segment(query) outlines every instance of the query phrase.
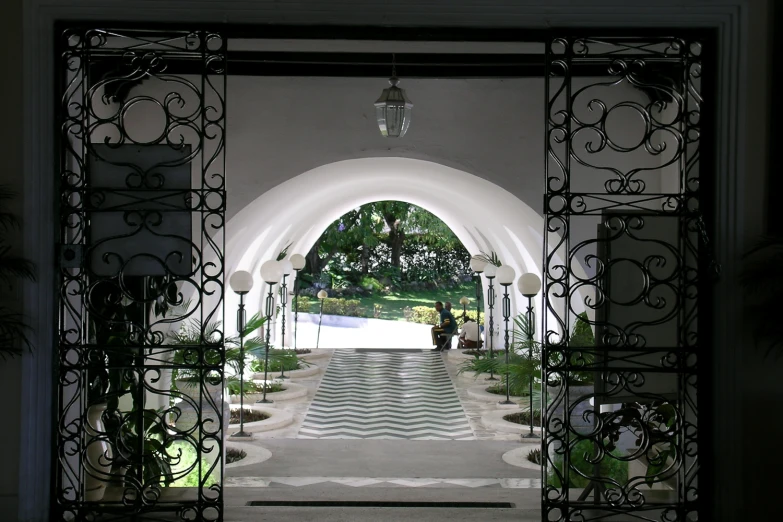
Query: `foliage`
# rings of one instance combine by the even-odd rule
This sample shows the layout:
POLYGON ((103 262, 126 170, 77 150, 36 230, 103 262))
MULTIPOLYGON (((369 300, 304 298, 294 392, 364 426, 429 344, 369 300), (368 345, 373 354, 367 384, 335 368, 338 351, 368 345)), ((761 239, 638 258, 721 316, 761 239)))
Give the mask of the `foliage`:
POLYGON ((306 296, 298 296, 295 301, 296 303, 296 311, 304 313, 309 313, 313 304, 313 300, 306 296))
POLYGON ((540 448, 535 448, 530 450, 527 456, 527 460, 535 464, 542 465, 541 451, 540 448))
MULTIPOLYGON (((281 371, 283 368, 287 371, 291 371, 299 369, 302 366, 296 354, 293 350, 270 350, 269 364, 268 371, 271 372, 281 371)), ((259 357, 253 360, 250 364, 250 369, 254 372, 264 372, 265 368, 265 362, 264 355, 259 354, 259 357)))
POLYGON ((778 325, 777 311, 778 297, 783 291, 783 279, 780 268, 783 263, 783 237, 767 236, 760 239, 755 246, 744 255, 744 264, 740 276, 740 282, 746 291, 745 318, 753 333, 754 341, 757 347, 764 347, 766 356, 775 355, 776 359, 783 356, 783 335, 778 325))
POLYGON ((360 305, 360 301, 358 300, 337 298, 327 298, 323 300, 323 313, 327 315, 335 315, 357 317, 364 317, 364 312, 360 305))
MULTIPOLYGON (((35 280, 35 266, 31 261, 12 254, 11 247, 8 243, 9 239, 4 233, 21 230, 20 223, 14 214, 0 209, 0 229, 4 234, 0 235, 0 283, 9 289, 22 280, 35 280)), ((24 317, 7 306, 0 304, 0 358, 4 359, 21 355, 24 348, 32 352, 32 346, 28 335, 29 327, 25 321, 24 317)), ((0 202, 12 199, 15 195, 6 185, 0 185, 0 202)))
MULTIPOLYGON (((504 420, 515 423, 525 425, 530 425, 530 411, 528 410, 523 411, 504 416, 504 420)), ((540 409, 533 409, 533 422, 534 426, 541 426, 541 417, 542 413, 540 409)))
MULTIPOLYGON (((231 409, 229 419, 229 424, 238 424, 241 422, 245 423, 262 421, 270 417, 265 413, 251 409, 246 407, 242 412, 243 414, 240 420, 240 409, 231 409)), ((270 393, 269 389, 267 393, 270 393)))
MULTIPOLYGON (((569 342, 569 348, 594 348, 596 343, 594 335, 587 314, 584 312, 576 316, 569 342)), ((590 371, 570 371, 568 377, 569 383, 574 385, 587 384, 594 382, 594 372, 590 371)), ((588 365, 594 363, 594 356, 591 352, 585 351, 573 355, 573 357, 578 357, 581 363, 588 365)))
MULTIPOLYGON (((415 323, 432 325, 439 322, 439 313, 435 310, 434 306, 416 306, 411 309, 412 312, 409 321, 415 323)), ((477 312, 475 309, 466 311, 466 316, 475 321, 477 312)), ((452 313, 455 317, 459 321, 462 317, 462 311, 455 308, 452 308, 452 313)), ((484 321, 484 311, 480 315, 481 321, 484 321)))
POLYGON ((226 448, 226 464, 230 464, 244 459, 247 455, 245 451, 240 449, 232 448, 226 448))
POLYGON ((288 251, 292 245, 290 242, 287 246, 280 251, 276 259, 276 261, 283 261, 288 254, 288 251))
POLYGON ((380 291, 385 287, 376 278, 366 275, 361 277, 357 286, 361 286, 363 288, 374 291, 380 291))
MULTIPOLYGON (((178 456, 177 460, 171 465, 172 476, 176 478, 171 484, 171 487, 199 487, 199 467, 196 463, 198 455, 194 446, 188 442, 178 441, 172 444, 173 454, 178 456)), ((210 465, 208 461, 202 458, 201 463, 201 482, 208 486, 216 482, 215 475, 209 473, 210 465)))
MULTIPOLYGON (((597 476, 604 479, 610 479, 623 486, 628 482, 628 462, 617 458, 623 455, 618 451, 605 452, 598 464, 598 468, 596 471, 593 461, 599 454, 591 439, 582 439, 572 445, 569 455, 568 483, 564 487, 575 488, 586 488, 590 481, 581 475, 589 477, 595 477, 597 472, 597 476)), ((559 488, 563 487, 561 478, 554 470, 559 470, 562 474, 564 470, 563 454, 555 453, 553 460, 554 465, 549 467, 547 481, 548 485, 559 488)))
MULTIPOLYGON (((347 212, 328 227, 317 241, 307 256, 308 262, 305 272, 316 275, 325 270, 334 275, 346 276, 353 283, 366 289, 361 278, 371 274, 378 280, 382 288, 387 285, 398 287, 402 281, 426 281, 468 272, 469 255, 452 231, 438 217, 415 205, 397 201, 381 201, 367 204, 347 212)), ((373 285, 375 292, 381 289, 373 285)))
POLYGON ((493 251, 488 254, 480 250, 480 254, 475 256, 476 258, 481 260, 487 263, 498 267, 503 266, 496 252, 493 251))

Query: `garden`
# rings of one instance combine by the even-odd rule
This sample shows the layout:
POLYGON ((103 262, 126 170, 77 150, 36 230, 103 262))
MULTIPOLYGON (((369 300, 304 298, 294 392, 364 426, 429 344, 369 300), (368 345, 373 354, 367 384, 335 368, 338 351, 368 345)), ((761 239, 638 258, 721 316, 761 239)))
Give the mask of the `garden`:
POLYGON ((364 205, 345 214, 327 228, 306 256, 307 263, 299 278, 299 296, 297 308, 299 312, 318 313, 321 307, 315 294, 324 289, 329 297, 323 300, 323 314, 383 319, 433 324, 437 318, 433 307, 435 301, 450 301, 455 304, 454 313, 459 317, 462 313, 458 303, 464 295, 473 301, 467 315, 476 319, 476 287, 469 268, 470 255, 455 235, 438 217, 415 205, 396 201, 384 201, 364 205))

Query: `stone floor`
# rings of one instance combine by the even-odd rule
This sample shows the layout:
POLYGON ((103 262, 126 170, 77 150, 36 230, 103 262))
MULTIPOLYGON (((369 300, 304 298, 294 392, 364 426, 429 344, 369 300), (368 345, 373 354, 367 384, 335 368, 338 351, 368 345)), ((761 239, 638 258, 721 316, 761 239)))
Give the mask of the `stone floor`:
POLYGON ((442 355, 433 351, 391 350, 346 350, 336 350, 311 404, 298 436, 302 438, 447 440, 473 440, 473 433, 445 367, 442 355))

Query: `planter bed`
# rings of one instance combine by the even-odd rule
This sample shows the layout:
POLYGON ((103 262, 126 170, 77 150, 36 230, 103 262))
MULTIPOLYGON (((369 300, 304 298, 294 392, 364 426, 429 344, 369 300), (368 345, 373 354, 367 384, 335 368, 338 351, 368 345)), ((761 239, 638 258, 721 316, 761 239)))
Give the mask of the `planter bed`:
MULTIPOLYGON (((283 383, 284 390, 276 392, 267 392, 267 398, 276 402, 279 401, 284 401, 302 398, 307 396, 308 388, 298 384, 290 382, 283 383)), ((263 397, 263 393, 253 393, 245 395, 245 404, 254 403, 263 397)), ((231 404, 239 404, 239 396, 232 395, 231 398, 232 399, 231 404)))
MULTIPOLYGON (((467 391, 469 397, 483 401, 496 403, 505 400, 505 395, 494 394, 485 390, 492 384, 480 384, 469 388, 467 391)), ((518 409, 520 406, 516 403, 512 405, 507 405, 497 404, 497 407, 505 409, 518 409)), ((525 398, 512 396, 509 398, 513 401, 519 401, 525 398)))
MULTIPOLYGON (((529 433, 529 425, 517 424, 505 420, 504 417, 515 413, 520 413, 525 410, 518 408, 511 410, 505 409, 489 412, 481 416, 481 422, 486 428, 508 433, 522 434, 529 433)), ((541 428, 534 426, 534 433, 541 434, 541 428)))
POLYGON ((311 361, 323 359, 328 357, 332 354, 333 350, 323 349, 318 349, 306 354, 298 355, 298 360, 311 361))
MULTIPOLYGON (((250 409, 267 415, 268 419, 243 424, 245 432, 260 432, 276 430, 290 425, 293 421, 293 415, 289 412, 282 410, 276 409, 267 405, 253 404, 245 404, 245 409, 250 409)), ((238 424, 229 424, 227 427, 229 435, 239 430, 240 425, 238 424)), ((232 404, 230 409, 239 409, 239 405, 232 404)))

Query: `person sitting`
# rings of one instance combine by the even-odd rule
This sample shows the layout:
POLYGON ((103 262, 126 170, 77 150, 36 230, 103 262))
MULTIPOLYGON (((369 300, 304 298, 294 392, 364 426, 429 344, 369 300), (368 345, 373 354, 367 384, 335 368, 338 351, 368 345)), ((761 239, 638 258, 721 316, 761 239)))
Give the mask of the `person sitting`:
POLYGON ((442 302, 439 301, 435 303, 435 308, 439 315, 439 323, 432 328, 433 343, 436 347, 432 351, 443 351, 451 348, 451 336, 456 332, 457 326, 456 320, 449 311, 445 309, 442 302))
POLYGON ((459 336, 458 344, 458 348, 462 349, 475 348, 480 348, 483 344, 479 338, 480 336, 479 327, 477 323, 470 318, 466 318, 459 336))

